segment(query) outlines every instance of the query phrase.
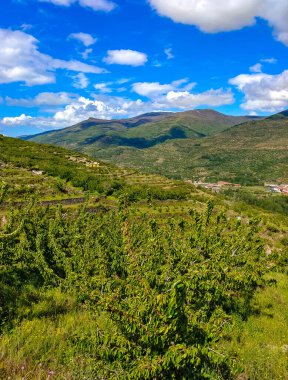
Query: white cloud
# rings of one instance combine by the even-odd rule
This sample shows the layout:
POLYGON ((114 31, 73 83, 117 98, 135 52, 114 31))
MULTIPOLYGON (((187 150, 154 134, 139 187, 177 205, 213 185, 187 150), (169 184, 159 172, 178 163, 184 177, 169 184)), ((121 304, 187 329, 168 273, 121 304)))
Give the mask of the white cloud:
POLYGON ((97 38, 95 38, 91 35, 87 33, 80 32, 78 33, 71 33, 68 38, 70 39, 74 39, 80 42, 85 46, 88 47, 96 43, 97 42, 97 38))
POLYGON ((287 0, 201 0, 148 0, 153 8, 161 15, 171 18, 173 21, 196 26, 204 32, 213 33, 229 31, 241 29, 246 26, 250 26, 255 23, 257 17, 267 20, 270 25, 274 30, 275 37, 288 46, 288 4, 287 0))
POLYGON ((17 117, 10 117, 0 120, 0 125, 19 126, 32 126, 42 130, 63 128, 84 120, 90 117, 101 119, 121 118, 130 117, 149 112, 156 111, 186 110, 202 106, 218 106, 233 103, 234 99, 230 90, 226 91, 222 89, 214 90, 213 89, 202 93, 196 93, 192 94, 187 91, 170 91, 160 96, 145 102, 140 99, 133 100, 122 97, 94 94, 91 99, 82 97, 73 100, 62 109, 57 111, 55 114, 49 117, 33 117, 23 114, 17 117))
POLYGON ((229 90, 217 89, 213 89, 200 93, 195 92, 191 93, 191 90, 197 85, 194 82, 190 83, 188 78, 184 78, 179 80, 174 81, 169 84, 161 84, 158 82, 146 82, 134 83, 132 86, 133 91, 140 95, 151 99, 151 109, 174 109, 187 110, 202 106, 210 106, 215 107, 234 103, 234 96, 230 89, 229 90))
POLYGON ((1 122, 5 125, 7 126, 18 125, 26 124, 32 120, 33 120, 33 117, 25 115, 26 114, 21 114, 20 116, 16 117, 4 117, 1 122))
POLYGON ((44 2, 51 3, 55 5, 66 6, 70 6, 73 2, 74 4, 75 0, 39 0, 40 2, 44 2))
POLYGON ((225 105, 234 104, 234 98, 233 94, 230 89, 226 91, 222 89, 212 89, 202 93, 191 93, 187 91, 171 91, 163 98, 158 100, 159 104, 162 104, 174 108, 185 110, 196 108, 202 106, 206 106, 215 107, 225 105))
POLYGON ((65 123, 69 125, 75 123, 79 122, 90 117, 98 118, 103 119, 109 119, 115 117, 123 117, 128 115, 132 113, 138 114, 144 104, 141 100, 132 101, 124 98, 112 97, 108 97, 101 99, 101 97, 97 97, 96 99, 88 99, 84 97, 80 97, 78 100, 66 106, 64 110, 57 112, 54 116, 54 120, 59 122, 61 124, 65 123))
POLYGON ((262 64, 258 63, 254 65, 249 68, 249 70, 253 73, 261 73, 262 71, 262 66, 263 68, 262 64))
POLYGON ((242 91, 244 87, 251 84, 254 85, 260 83, 262 80, 267 78, 267 79, 271 77, 270 75, 262 73, 259 73, 255 74, 241 74, 229 80, 229 83, 236 86, 242 91))
POLYGON ((29 34, 19 31, 14 31, 7 29, 0 29, 0 83, 23 82, 27 85, 31 86, 36 85, 41 85, 55 82, 55 76, 54 72, 58 69, 88 73, 94 73, 94 74, 106 72, 104 69, 75 60, 68 61, 57 59, 42 53, 38 49, 38 45, 39 41, 29 34))
POLYGON ((57 59, 53 59, 51 65, 54 69, 62 69, 79 72, 86 73, 90 73, 97 74, 104 73, 107 71, 103 69, 95 66, 94 66, 75 60, 65 61, 57 59))
POLYGON ((78 73, 78 74, 72 77, 73 81, 73 87, 81 89, 83 89, 87 88, 89 84, 89 80, 86 75, 82 73, 78 73))
POLYGON ((33 106, 57 106, 66 105, 70 103, 75 99, 75 94, 68 93, 64 92, 52 93, 54 92, 43 92, 32 98, 19 98, 21 99, 6 97, 5 102, 10 106, 35 107, 33 106))
POLYGON ((102 83, 98 83, 94 85, 94 88, 100 92, 101 93, 110 93, 114 90, 108 87, 114 83, 110 82, 104 83, 106 82, 102 83))
POLYGON ((129 82, 131 79, 126 78, 122 78, 120 79, 115 81, 105 82, 96 83, 94 86, 98 93, 103 94, 107 94, 115 91, 119 92, 123 92, 128 90, 124 87, 118 87, 120 84, 120 86, 129 82))
POLYGON ((105 62, 109 64, 129 65, 130 66, 140 66, 145 64, 148 60, 148 59, 147 55, 143 53, 138 51, 129 50, 120 49, 122 50, 108 50, 107 55, 104 59, 105 62))
POLYGON ((51 3, 55 5, 63 6, 67 6, 68 7, 73 4, 77 3, 81 6, 85 7, 90 8, 95 11, 100 11, 109 12, 115 9, 116 5, 114 2, 107 0, 39 0, 37 1, 51 3))
POLYGON ((261 59, 261 62, 266 63, 272 64, 276 64, 278 61, 278 60, 272 57, 272 58, 261 59))
POLYGON ((42 116, 38 117, 34 117, 24 114, 19 115, 21 116, 13 117, 6 117, 2 119, 0 119, 0 129, 4 127, 11 127, 11 128, 15 127, 19 128, 20 127, 33 127, 40 131, 44 131, 54 129, 58 129, 62 127, 68 126, 67 124, 63 123, 62 125, 52 117, 44 117, 42 116))
POLYGON ((106 0, 79 0, 79 4, 85 7, 88 7, 96 11, 102 11, 109 12, 113 10, 116 6, 116 4, 110 1, 106 0))
POLYGON ((131 81, 133 79, 129 78, 123 78, 119 79, 115 82, 118 84, 125 84, 131 81))
POLYGON ((250 74, 242 74, 230 80, 230 84, 235 85, 244 95, 244 101, 241 107, 247 111, 270 112, 278 112, 288 107, 288 69, 277 75, 270 75, 262 73, 250 74))
POLYGON ((93 49, 89 48, 90 49, 85 49, 81 54, 82 58, 85 60, 88 58, 91 53, 92 53, 93 49))
POLYGON ((140 82, 138 83, 134 83, 132 87, 134 92, 142 96, 149 97, 151 97, 166 93, 174 88, 172 84, 165 84, 163 85, 158 82, 140 82))
POLYGON ((175 58, 175 57, 172 51, 172 48, 166 48, 164 51, 165 54, 168 60, 170 60, 174 58, 175 58))
POLYGON ((149 98, 153 98, 166 94, 170 91, 177 90, 181 89, 181 91, 189 91, 197 85, 194 82, 190 83, 188 78, 182 78, 184 79, 177 80, 172 82, 168 84, 161 84, 158 82, 142 82, 134 83, 132 86, 133 91, 135 92, 139 95, 144 96, 149 98))
POLYGON ((33 117, 23 114, 16 117, 6 117, 0 120, 0 126, 34 127, 42 131, 44 130, 55 129, 66 127, 89 118, 90 117, 101 119, 121 118, 123 117, 134 116, 151 110, 150 105, 145 103, 139 99, 134 101, 132 100, 120 97, 102 96, 103 97, 97 95, 97 99, 90 99, 83 97, 81 97, 67 105, 64 109, 55 113, 54 116, 48 117, 33 117))
POLYGON ((33 25, 31 24, 29 24, 23 23, 20 27, 21 30, 25 32, 29 30, 33 29, 33 25))

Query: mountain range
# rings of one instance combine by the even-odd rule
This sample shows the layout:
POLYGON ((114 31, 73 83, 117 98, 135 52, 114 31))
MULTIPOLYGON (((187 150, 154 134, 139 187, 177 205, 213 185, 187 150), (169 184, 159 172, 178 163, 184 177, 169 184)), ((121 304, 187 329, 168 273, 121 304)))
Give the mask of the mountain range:
POLYGON ((145 172, 156 173, 179 179, 227 180, 244 184, 262 184, 266 181, 288 181, 288 110, 266 118, 247 116, 230 116, 208 109, 206 110, 196 110, 177 113, 165 112, 153 112, 128 119, 112 120, 89 119, 67 128, 47 132, 32 136, 24 136, 23 139, 43 143, 58 145, 96 157, 105 161, 139 169, 145 172))

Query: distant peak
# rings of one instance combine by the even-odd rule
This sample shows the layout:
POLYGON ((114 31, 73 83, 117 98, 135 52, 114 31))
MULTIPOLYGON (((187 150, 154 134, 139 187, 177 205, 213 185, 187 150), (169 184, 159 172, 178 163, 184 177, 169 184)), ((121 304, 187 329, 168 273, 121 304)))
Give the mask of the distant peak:
POLYGON ((158 112, 154 111, 156 112, 151 112, 142 114, 137 117, 147 117, 160 116, 168 114, 169 114, 173 113, 168 111, 166 112, 158 112))
POLYGON ((288 110, 285 110, 281 112, 276 114, 269 117, 267 118, 270 119, 283 119, 288 118, 288 110))
POLYGON ((281 112, 277 115, 282 115, 283 116, 288 117, 288 110, 286 110, 281 112))
POLYGON ((90 117, 89 118, 84 121, 84 122, 87 121, 91 122, 92 121, 99 122, 103 121, 101 122, 105 121, 109 121, 106 119, 102 119, 90 117))

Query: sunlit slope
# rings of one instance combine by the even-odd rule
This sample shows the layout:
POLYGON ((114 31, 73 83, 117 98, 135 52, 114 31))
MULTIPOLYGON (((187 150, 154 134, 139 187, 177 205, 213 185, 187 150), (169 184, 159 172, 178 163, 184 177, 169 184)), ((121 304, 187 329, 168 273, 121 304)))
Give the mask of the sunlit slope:
POLYGON ((197 110, 188 112, 174 113, 154 113, 141 115, 137 117, 129 119, 107 121, 107 120, 88 119, 71 127, 24 138, 30 140, 58 145, 84 152, 94 152, 105 150, 107 156, 117 154, 117 148, 130 149, 128 148, 145 149, 153 147, 168 141, 172 141, 176 139, 201 138, 214 135, 234 125, 247 121, 247 117, 241 117, 229 116, 210 110, 197 110))
MULTIPOLYGON (((116 155, 111 156, 108 160, 139 168, 146 171, 159 173, 182 179, 202 178, 206 180, 217 180, 224 179, 245 184, 262 184, 266 181, 273 181, 288 182, 288 118, 282 113, 264 120, 252 121, 235 126, 208 138, 197 139, 193 138, 170 140, 158 145, 144 150, 130 148, 126 150, 119 146, 116 155)), ((108 159, 106 152, 97 151, 98 156, 104 159, 108 159)), ((89 154, 93 154, 93 150, 89 150, 89 154)))

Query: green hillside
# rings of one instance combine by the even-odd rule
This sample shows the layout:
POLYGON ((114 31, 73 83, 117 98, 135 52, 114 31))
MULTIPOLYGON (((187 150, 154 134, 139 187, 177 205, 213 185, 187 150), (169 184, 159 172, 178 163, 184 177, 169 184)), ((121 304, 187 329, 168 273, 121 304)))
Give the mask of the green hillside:
POLYGON ((197 110, 177 113, 154 113, 141 115, 130 119, 110 120, 101 120, 91 118, 73 126, 61 130, 46 132, 38 135, 22 137, 23 139, 54 144, 72 148, 80 148, 84 151, 92 145, 94 148, 122 146, 140 148, 147 148, 161 143, 167 140, 171 140, 179 138, 202 137, 213 135, 232 126, 249 120, 249 117, 237 117, 225 115, 212 110, 197 110))
POLYGON ((250 120, 243 123, 243 119, 232 119, 239 124, 231 127, 231 118, 211 111, 193 111, 175 115, 153 123, 143 124, 134 128, 127 128, 118 126, 121 130, 111 132, 111 126, 106 127, 110 130, 104 133, 99 125, 81 129, 85 123, 59 131, 33 137, 37 141, 45 141, 69 147, 104 160, 139 169, 144 172, 155 173, 181 179, 202 179, 208 181, 226 180, 249 185, 262 184, 267 181, 288 182, 288 122, 287 111, 262 120, 250 120), (97 129, 98 136, 91 137, 97 129), (87 135, 83 142, 83 134, 87 135))
POLYGON ((145 172, 158 173, 173 176, 177 178, 190 178, 193 173, 189 171, 190 161, 190 151, 189 147, 200 144, 209 137, 214 136, 232 126, 246 122, 250 118, 246 117, 229 116, 210 110, 197 110, 173 114, 169 113, 155 113, 143 115, 135 118, 124 120, 102 121, 90 119, 71 127, 34 136, 28 136, 23 138, 37 142, 59 145, 111 162, 129 167, 136 167, 145 172), (179 155, 177 151, 179 146, 181 150, 179 155), (181 164, 181 170, 178 169, 181 164))
POLYGON ((73 380, 88 378, 121 380, 164 379, 235 379, 248 377, 254 380, 285 379, 287 368, 285 347, 288 337, 285 327, 287 305, 287 242, 288 232, 287 209, 284 197, 246 198, 249 204, 241 198, 213 194, 186 184, 153 174, 145 175, 135 170, 120 168, 62 148, 0 136, 0 180, 5 184, 0 186, 0 378, 39 380, 50 378, 73 380), (80 197, 82 206, 66 207, 62 199, 80 197), (31 205, 30 198, 38 194, 38 203, 31 205), (47 199, 54 199, 54 203, 42 204, 47 199), (84 200, 85 194, 90 194, 90 199, 84 200), (277 206, 277 213, 273 209, 273 201, 277 206), (11 206, 18 199, 21 203, 11 206))
POLYGON ((138 199, 146 197, 148 191, 152 197, 163 199, 170 199, 185 198, 187 194, 191 192, 191 186, 155 174, 145 175, 137 170, 122 168, 94 159, 86 155, 73 152, 61 147, 25 141, 0 135, 0 182, 7 183, 9 200, 15 201, 24 199, 28 196, 38 195, 43 200, 56 200, 79 197, 83 197, 86 193, 108 197, 118 197, 121 192, 129 193, 138 199))
MULTIPOLYGON (((110 157, 110 161, 117 160, 125 165, 137 167, 147 171, 165 174, 175 178, 195 179, 199 178, 212 181, 225 180, 243 184, 262 184, 267 181, 288 182, 288 118, 282 114, 260 121, 251 121, 228 129, 212 137, 197 140, 193 139, 170 141, 146 150, 124 150, 119 147, 119 155, 110 157)), ((97 152, 102 159, 108 159, 104 152, 97 152)))

